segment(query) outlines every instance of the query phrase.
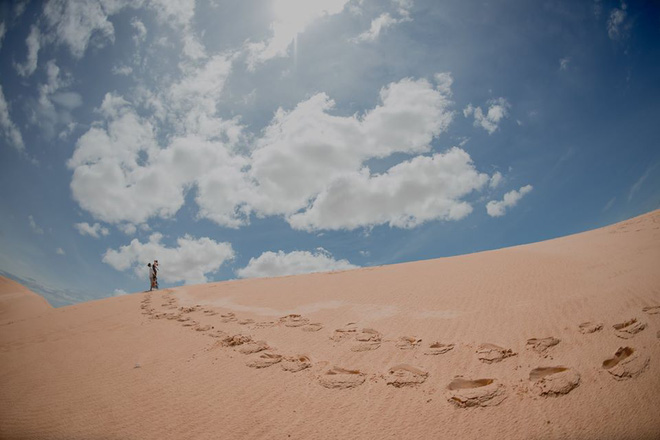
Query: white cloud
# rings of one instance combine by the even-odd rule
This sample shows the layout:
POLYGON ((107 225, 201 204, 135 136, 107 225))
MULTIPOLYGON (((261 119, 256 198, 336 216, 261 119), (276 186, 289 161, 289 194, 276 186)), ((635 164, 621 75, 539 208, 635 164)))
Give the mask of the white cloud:
POLYGON ((27 77, 31 75, 36 69, 38 61, 38 54, 40 47, 40 33, 39 28, 35 25, 33 25, 29 35, 26 40, 27 50, 28 48, 26 60, 24 64, 16 64, 15 66, 18 73, 22 76, 27 77))
POLYGON ((488 110, 485 114, 481 108, 482 107, 475 107, 470 103, 463 111, 465 117, 474 116, 474 126, 483 128, 490 134, 494 133, 499 127, 499 123, 505 118, 509 116, 508 112, 511 106, 505 98, 500 97, 496 99, 492 99, 487 102, 488 106, 488 110))
MULTIPOLYGON (((192 59, 206 58, 205 50, 194 34, 191 22, 195 12, 195 0, 102 0, 85 2, 61 0, 50 0, 44 7, 43 15, 46 26, 46 38, 50 42, 67 46, 74 57, 82 58, 91 43, 99 47, 104 46, 107 42, 114 43, 115 36, 113 24, 109 21, 109 17, 128 7, 133 8, 148 7, 154 11, 159 24, 168 25, 181 33, 180 39, 183 43, 183 54, 192 59)), ((143 41, 146 35, 146 28, 141 21, 134 19, 132 25, 137 31, 136 42, 143 41)))
POLYGON ((234 252, 230 243, 222 242, 217 242, 207 237, 197 239, 187 235, 177 239, 177 247, 167 247, 161 243, 162 234, 154 233, 150 237, 148 242, 142 243, 137 239, 133 239, 128 245, 122 246, 117 250, 108 249, 103 257, 103 262, 120 271, 132 269, 135 275, 146 280, 148 276, 147 263, 157 259, 160 265, 159 278, 167 282, 175 283, 184 281, 186 284, 203 283, 208 281, 206 274, 215 273, 225 262, 234 259, 234 252))
POLYGON ((489 183, 489 187, 492 188, 497 188, 500 184, 501 183, 503 178, 502 174, 498 171, 496 171, 491 177, 489 183))
POLYGON ((112 71, 114 75, 124 76, 128 76, 133 73, 133 68, 129 66, 123 65, 119 66, 113 66, 112 71))
POLYGON ((121 296, 126 295, 129 293, 122 289, 116 288, 113 292, 113 296, 121 296))
POLYGON ((2 43, 4 39, 4 37, 6 33, 6 26, 4 22, 0 22, 0 48, 2 48, 2 43))
POLYGON ((65 90, 71 85, 73 81, 70 75, 61 75, 61 71, 53 59, 46 62, 47 82, 39 85, 39 98, 36 104, 33 108, 34 112, 31 118, 32 123, 41 127, 46 138, 52 138, 61 126, 71 127, 75 125, 74 119, 71 113, 74 109, 80 107, 83 103, 81 95, 76 92, 65 90))
MULTIPOLYGON (((303 209, 334 180, 345 174, 358 172, 364 161, 398 152, 414 154, 428 151, 431 140, 447 129, 453 117, 448 97, 426 80, 405 79, 381 89, 381 104, 364 114, 342 117, 329 114, 334 104, 325 94, 315 95, 289 112, 280 109, 261 137, 257 139, 251 155, 239 155, 232 147, 240 137, 241 128, 236 121, 223 121, 214 117, 215 102, 220 96, 229 67, 226 58, 213 59, 173 85, 165 95, 154 99, 166 111, 163 120, 175 119, 173 115, 180 115, 185 124, 171 123, 181 134, 173 136, 166 148, 158 148, 151 122, 138 116, 132 105, 120 96, 108 94, 98 112, 108 121, 97 123, 79 139, 74 153, 67 165, 74 170, 71 186, 75 200, 96 218, 107 222, 140 224, 155 216, 172 217, 183 204, 186 191, 195 186, 199 215, 224 226, 237 227, 247 222, 251 213, 259 215, 290 215, 303 209)), ((446 89, 447 78, 443 77, 441 88, 446 89)))
POLYGON ((77 223, 74 226, 78 231, 81 235, 87 235, 95 238, 99 238, 102 236, 108 236, 109 232, 108 228, 102 226, 98 223, 91 225, 85 222, 77 223))
POLYGON ((383 31, 397 24, 412 21, 410 17, 410 11, 413 5, 413 0, 392 0, 399 18, 396 18, 386 11, 371 21, 370 29, 362 33, 352 40, 355 42, 372 42, 376 40, 383 31))
POLYGON ((66 45, 74 57, 82 58, 89 44, 91 38, 95 35, 97 44, 102 45, 106 41, 114 42, 114 27, 108 19, 108 12, 115 12, 123 6, 119 2, 113 3, 115 7, 110 7, 112 2, 84 2, 60 0, 54 0, 46 3, 43 12, 48 31, 47 38, 59 44, 66 45))
POLYGON ((131 26, 136 30, 136 34, 133 37, 135 44, 138 45, 146 40, 147 31, 146 27, 143 22, 138 19, 134 17, 131 21, 131 26))
POLYGON ((252 156, 252 166, 250 174, 258 184, 258 194, 251 205, 259 212, 266 215, 294 213, 303 208, 337 178, 360 171, 363 162, 371 158, 382 158, 397 152, 412 154, 426 152, 432 139, 446 130, 454 114, 447 109, 451 104, 447 97, 438 91, 426 80, 404 79, 383 88, 380 93, 381 104, 361 116, 340 117, 329 115, 335 103, 324 94, 319 94, 301 103, 290 113, 280 109, 257 143, 257 147, 252 156))
POLYGON ((444 153, 431 156, 419 156, 390 168, 386 173, 379 175, 370 175, 369 170, 365 168, 359 172, 348 174, 334 181, 316 198, 311 207, 304 212, 292 215, 289 220, 293 228, 306 230, 325 229, 352 229, 387 223, 392 227, 411 228, 430 220, 459 220, 468 215, 472 210, 471 204, 461 199, 473 191, 482 189, 489 182, 489 176, 476 171, 468 154, 462 149, 455 147, 444 153))
POLYGON ((117 227, 120 231, 127 235, 134 235, 137 231, 137 227, 133 224, 129 223, 126 223, 122 224, 118 224, 117 227))
POLYGON ((516 206, 519 200, 534 188, 530 185, 522 186, 518 191, 513 190, 505 194, 501 201, 489 201, 486 207, 488 215, 492 217, 499 217, 505 215, 507 209, 516 206))
POLYGON ((632 200, 633 196, 640 190, 644 183, 649 177, 655 169, 656 167, 660 166, 660 162, 656 162, 656 163, 649 166, 645 171, 631 187, 628 196, 628 201, 632 200))
POLYGON ((9 107, 4 95, 2 88, 0 85, 0 127, 5 137, 13 147, 20 151, 24 151, 25 147, 22 136, 20 131, 11 118, 9 114, 9 107))
POLYGON ((362 33, 355 38, 355 42, 372 42, 376 40, 379 36, 382 31, 392 26, 401 22, 402 20, 393 18, 389 13, 383 13, 378 17, 372 20, 371 24, 370 29, 362 33))
POLYGON ((609 38, 615 41, 619 41, 626 38, 630 27, 630 23, 626 21, 627 15, 627 4, 622 0, 620 8, 615 8, 611 11, 607 26, 609 38))
POLYGON ((338 271, 359 268, 345 259, 339 260, 335 260, 329 252, 322 248, 318 248, 316 252, 302 251, 295 251, 288 253, 282 251, 274 252, 265 252, 256 258, 251 258, 247 266, 236 271, 237 275, 241 278, 274 277, 319 272, 338 271))
POLYGON ((28 218, 30 227, 35 233, 40 235, 44 234, 44 230, 38 225, 37 224, 32 215, 29 215, 28 218))
POLYGON ((453 84, 453 78, 451 72, 443 72, 435 74, 436 88, 439 92, 448 97, 452 97, 452 92, 451 88, 453 84))
POLYGON ((567 70, 570 63, 571 59, 570 57, 567 57, 560 59, 560 70, 564 71, 567 70))
POLYGON ((65 255, 65 251, 61 248, 57 248, 56 250, 56 254, 61 255, 65 255))
POLYGON ((275 19, 271 24, 272 35, 267 41, 251 42, 246 44, 247 55, 247 63, 250 70, 254 70, 257 65, 273 58, 287 56, 288 48, 305 28, 314 21, 324 16, 330 16, 340 13, 349 0, 274 0, 272 7, 275 14, 275 19))

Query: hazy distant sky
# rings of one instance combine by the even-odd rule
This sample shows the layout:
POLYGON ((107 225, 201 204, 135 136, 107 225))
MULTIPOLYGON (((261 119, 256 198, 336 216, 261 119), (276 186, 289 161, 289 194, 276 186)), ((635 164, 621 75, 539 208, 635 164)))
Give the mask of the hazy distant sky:
POLYGON ((21 280, 56 306, 146 289, 146 263, 156 258, 161 261, 161 286, 387 264, 455 255, 537 241, 598 227, 660 207, 660 7, 656 1, 284 0, 103 0, 0 3, 0 272, 21 280))

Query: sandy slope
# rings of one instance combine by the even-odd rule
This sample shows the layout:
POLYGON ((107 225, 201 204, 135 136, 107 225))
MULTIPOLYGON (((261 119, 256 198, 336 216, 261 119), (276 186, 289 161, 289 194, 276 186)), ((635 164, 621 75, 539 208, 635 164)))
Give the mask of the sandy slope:
POLYGON ((660 210, 610 227, 550 241, 472 255, 336 273, 226 282, 117 297, 58 309, 0 327, 0 438, 108 439, 371 438, 644 439, 660 436, 660 210), (234 345, 250 339, 265 342, 234 345))
POLYGON ((49 303, 41 296, 31 291, 20 284, 6 277, 0 276, 0 325, 6 324, 10 321, 15 321, 37 316, 52 309, 49 303))

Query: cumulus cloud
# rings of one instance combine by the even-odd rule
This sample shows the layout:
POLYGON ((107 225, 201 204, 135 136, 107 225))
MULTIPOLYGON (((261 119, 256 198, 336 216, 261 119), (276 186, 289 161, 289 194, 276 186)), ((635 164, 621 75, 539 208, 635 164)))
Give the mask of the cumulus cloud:
POLYGON ((513 190, 505 194, 501 201, 489 201, 486 206, 486 209, 489 216, 494 217, 499 217, 505 215, 507 209, 516 206, 521 198, 533 189, 532 185, 526 185, 517 190, 513 190))
POLYGON ((252 166, 250 174, 259 185, 259 192, 252 204, 255 209, 264 214, 292 214, 303 208, 337 178, 360 171, 363 162, 369 159, 386 157, 397 152, 413 154, 427 152, 432 139, 445 131, 451 122, 453 114, 448 108, 451 104, 448 98, 437 90, 426 80, 403 79, 384 88, 380 92, 381 104, 361 116, 338 117, 330 114, 335 103, 325 94, 318 94, 301 103, 290 113, 280 109, 257 143, 257 147, 252 156, 252 166))
POLYGON ((392 227, 411 228, 430 220, 459 220, 468 215, 472 210, 471 204, 461 199, 473 191, 482 189, 489 182, 489 175, 476 171, 469 155, 462 149, 455 147, 443 154, 436 154, 432 156, 419 156, 390 168, 386 173, 372 176, 366 168, 356 173, 346 175, 336 180, 317 197, 310 208, 304 212, 295 214, 290 217, 290 223, 294 228, 307 230, 322 229, 353 229, 387 223, 392 227))
POLYGON ((226 262, 234 258, 234 252, 230 243, 222 242, 217 242, 207 237, 195 238, 188 235, 177 239, 177 247, 168 247, 161 243, 162 234, 154 233, 149 237, 149 241, 143 243, 134 238, 128 245, 122 246, 117 250, 108 249, 103 257, 103 262, 120 271, 132 270, 137 277, 147 279, 148 273, 147 263, 151 262, 155 259, 159 260, 159 277, 166 282, 176 283, 181 282, 188 284, 208 282, 206 275, 215 272, 226 262))
POLYGON ((500 121, 509 116, 509 110, 511 106, 505 98, 500 97, 496 99, 492 99, 487 102, 488 106, 486 113, 479 107, 474 107, 471 103, 463 111, 465 117, 474 116, 474 127, 481 127, 491 134, 498 130, 500 121))
POLYGON ((274 277, 319 272, 337 271, 358 268, 359 266, 352 265, 347 259, 336 260, 329 252, 322 248, 318 248, 315 252, 303 251, 295 251, 287 253, 280 251, 276 253, 270 251, 262 253, 258 258, 251 258, 247 266, 236 271, 237 275, 241 278, 274 277))
POLYGON ((87 235, 95 238, 99 238, 102 236, 106 236, 109 234, 109 230, 105 227, 102 226, 98 223, 91 225, 85 222, 77 223, 74 226, 78 231, 81 235, 87 235))
POLYGON ((120 296, 127 295, 128 293, 122 289, 116 288, 113 292, 113 296, 120 296))
POLYGON ((451 102, 446 94, 448 76, 443 76, 437 90, 428 80, 404 79, 383 88, 380 93, 381 103, 363 115, 335 116, 331 114, 334 103, 326 94, 318 94, 300 103, 291 111, 279 110, 261 137, 256 139, 251 154, 238 154, 232 147, 240 137, 240 128, 236 122, 214 119, 215 101, 220 95, 229 68, 227 59, 210 59, 207 63, 176 83, 157 101, 172 114, 179 115, 189 122, 182 127, 172 124, 179 131, 163 149, 158 146, 151 121, 139 116, 131 104, 119 95, 107 94, 99 110, 107 122, 98 122, 78 140, 75 151, 67 166, 73 169, 72 190, 75 200, 98 219, 106 222, 140 224, 155 216, 172 217, 183 204, 186 192, 193 187, 197 189, 195 199, 201 216, 224 226, 237 227, 247 222, 251 214, 289 216, 305 208, 332 182, 346 174, 358 173, 367 159, 386 157, 397 152, 412 154, 428 152, 432 139, 446 130, 452 119, 451 102), (211 130, 204 125, 207 121, 215 121, 211 130))
POLYGON ((630 23, 627 19, 627 4, 622 0, 619 8, 615 8, 611 11, 607 25, 608 35, 611 40, 618 41, 625 39, 628 35, 630 27, 630 23))
POLYGON ((271 24, 272 35, 267 41, 251 42, 246 44, 247 58, 247 63, 250 70, 254 70, 257 65, 274 58, 287 56, 289 47, 304 29, 314 21, 324 16, 330 16, 340 13, 349 0, 317 0, 313 1, 303 0, 274 0, 272 8, 275 14, 275 19, 271 24))
POLYGON ((27 50, 27 60, 22 64, 15 64, 16 71, 22 76, 27 77, 31 75, 36 69, 38 61, 38 54, 40 47, 40 33, 39 28, 35 25, 33 25, 29 35, 26 40, 27 50))
POLYGON ((61 255, 65 255, 65 251, 61 248, 57 248, 56 250, 56 254, 61 255))
POLYGON ((566 57, 561 59, 560 60, 560 70, 564 71, 568 69, 571 59, 570 57, 566 57))
POLYGON ((2 87, 0 85, 0 128, 4 136, 13 147, 20 151, 24 151, 25 147, 22 136, 20 131, 11 118, 9 112, 9 106, 5 98, 2 87))

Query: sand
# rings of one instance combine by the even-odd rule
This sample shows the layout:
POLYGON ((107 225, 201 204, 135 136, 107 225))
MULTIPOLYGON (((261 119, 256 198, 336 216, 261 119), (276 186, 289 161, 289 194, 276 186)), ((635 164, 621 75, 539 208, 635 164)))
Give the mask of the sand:
POLYGON ((660 439, 660 210, 615 225, 550 241, 463 256, 334 273, 223 282, 140 293, 52 309, 32 293, 7 280, 0 281, 0 439, 338 439, 408 439, 443 438, 474 439, 660 439))

